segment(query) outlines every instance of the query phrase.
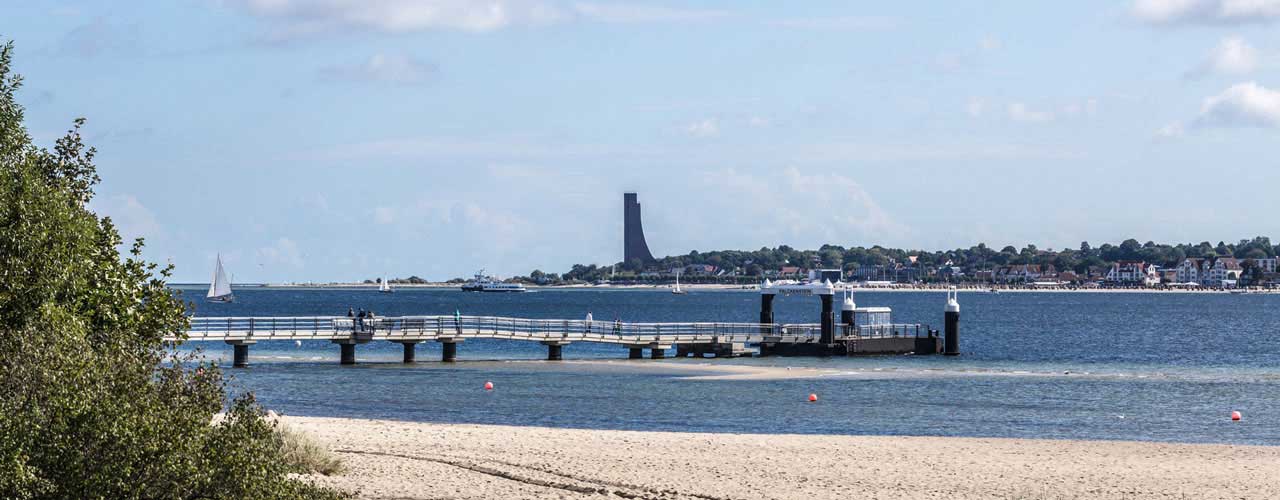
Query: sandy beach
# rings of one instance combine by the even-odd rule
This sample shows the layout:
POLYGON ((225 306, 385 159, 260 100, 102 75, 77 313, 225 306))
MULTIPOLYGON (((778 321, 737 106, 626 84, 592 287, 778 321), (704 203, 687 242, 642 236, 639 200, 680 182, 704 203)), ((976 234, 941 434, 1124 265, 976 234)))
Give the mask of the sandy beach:
MULTIPOLYGON (((817 499, 1057 499, 1080 498, 1115 499, 1263 499, 1280 498, 1280 447, 961 438, 853 436, 713 434, 584 430, 426 423, 285 416, 286 424, 309 433, 340 454, 349 470, 335 477, 316 476, 317 482, 354 491, 361 498, 386 499, 577 498, 817 499)), ((794 424, 779 422, 779 433, 794 424)))

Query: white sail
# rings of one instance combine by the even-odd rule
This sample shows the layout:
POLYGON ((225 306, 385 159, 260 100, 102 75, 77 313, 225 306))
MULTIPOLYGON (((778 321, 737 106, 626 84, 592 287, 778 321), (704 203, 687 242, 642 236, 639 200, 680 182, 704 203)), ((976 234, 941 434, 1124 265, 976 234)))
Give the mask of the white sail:
POLYGON ((216 265, 208 293, 207 298, 214 298, 229 297, 232 293, 230 280, 228 279, 219 254, 216 261, 216 265))
POLYGON ((389 283, 386 277, 384 276, 381 281, 379 289, 382 292, 390 292, 391 288, 389 283))

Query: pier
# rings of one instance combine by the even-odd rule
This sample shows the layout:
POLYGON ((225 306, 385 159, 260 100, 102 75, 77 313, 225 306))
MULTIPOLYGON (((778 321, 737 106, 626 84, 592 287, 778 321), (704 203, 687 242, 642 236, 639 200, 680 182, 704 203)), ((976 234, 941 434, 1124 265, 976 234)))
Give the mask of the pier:
POLYGON ((271 317, 192 317, 185 341, 221 341, 233 346, 233 366, 247 366, 249 348, 260 341, 320 340, 338 344, 340 364, 355 364, 357 347, 377 340, 402 344, 404 363, 415 363, 417 344, 436 341, 442 345, 442 362, 456 361, 460 344, 469 339, 496 339, 536 342, 547 347, 547 360, 562 360, 564 346, 577 342, 611 344, 627 349, 629 359, 648 357, 661 360, 674 347, 676 356, 729 357, 754 355, 753 347, 759 347, 759 355, 827 356, 906 353, 929 354, 958 353, 959 310, 953 292, 948 294, 945 323, 947 339, 925 324, 892 324, 888 307, 858 308, 849 297, 844 301, 839 322, 834 313, 834 286, 829 283, 776 285, 766 282, 761 291, 760 323, 695 322, 639 323, 615 321, 544 319, 454 315, 357 318, 342 316, 271 317), (773 321, 772 301, 778 293, 816 295, 822 300, 822 316, 817 324, 778 324, 773 321))

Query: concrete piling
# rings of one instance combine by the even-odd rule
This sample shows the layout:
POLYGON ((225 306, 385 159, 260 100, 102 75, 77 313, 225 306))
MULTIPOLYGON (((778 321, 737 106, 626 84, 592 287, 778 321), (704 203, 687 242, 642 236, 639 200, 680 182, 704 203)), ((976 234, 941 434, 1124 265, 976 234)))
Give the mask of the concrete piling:
POLYGON ((419 341, 401 341, 400 343, 403 349, 403 363, 409 364, 416 362, 416 346, 419 341))
POLYGON ((352 365, 356 363, 355 352, 356 343, 343 343, 339 345, 341 350, 340 355, 340 364, 345 365, 352 365))
POLYGON ((452 362, 456 361, 457 353, 457 342, 451 341, 446 342, 442 342, 442 362, 452 362))
POLYGON ((644 347, 630 347, 629 350, 629 359, 644 359, 644 347))
POLYGON ((244 368, 248 366, 248 356, 249 346, 257 343, 254 340, 242 339, 236 340, 227 340, 226 343, 233 346, 233 368, 244 368))
POLYGON ((552 361, 558 361, 562 360, 562 347, 568 344, 568 342, 560 341, 545 341, 541 343, 546 346, 547 346, 548 352, 547 360, 552 361))

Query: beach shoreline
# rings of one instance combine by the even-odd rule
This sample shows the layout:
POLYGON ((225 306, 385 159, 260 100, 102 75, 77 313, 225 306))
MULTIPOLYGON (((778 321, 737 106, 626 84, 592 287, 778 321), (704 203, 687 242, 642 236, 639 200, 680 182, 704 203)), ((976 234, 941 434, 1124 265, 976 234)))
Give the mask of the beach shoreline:
MULTIPOLYGON (((772 434, 718 434, 571 429, 286 416, 283 422, 316 438, 346 461, 348 471, 334 476, 310 476, 317 482, 355 492, 359 498, 383 499, 472 498, 585 498, 592 497, 736 499, 799 498, 810 500, 845 498, 940 499, 1014 498, 1057 499, 1214 498, 1259 499, 1280 497, 1280 447, 1107 441, 772 434)), ((789 423, 779 422, 779 433, 786 432, 789 423)))

